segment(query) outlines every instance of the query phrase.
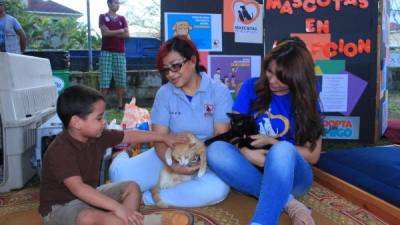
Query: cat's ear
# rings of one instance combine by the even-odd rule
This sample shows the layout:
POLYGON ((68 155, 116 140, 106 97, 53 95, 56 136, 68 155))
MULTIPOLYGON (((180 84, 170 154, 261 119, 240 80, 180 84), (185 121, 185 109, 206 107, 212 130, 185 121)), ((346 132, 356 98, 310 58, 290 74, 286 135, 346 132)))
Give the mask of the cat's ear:
POLYGON ((172 152, 171 148, 168 148, 165 153, 165 159, 168 166, 172 166, 172 152))
POLYGON ((206 171, 207 167, 206 150, 206 146, 203 144, 201 144, 197 152, 199 153, 200 157, 200 167, 198 173, 198 177, 200 177, 204 175, 206 171))

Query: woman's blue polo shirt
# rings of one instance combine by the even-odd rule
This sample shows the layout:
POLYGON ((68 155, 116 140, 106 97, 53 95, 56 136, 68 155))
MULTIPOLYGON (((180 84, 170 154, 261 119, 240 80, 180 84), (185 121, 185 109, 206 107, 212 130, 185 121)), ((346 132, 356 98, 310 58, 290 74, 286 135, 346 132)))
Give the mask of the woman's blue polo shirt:
POLYGON ((205 140, 213 136, 214 136, 214 125, 218 123, 229 123, 229 119, 226 113, 231 112, 233 101, 230 93, 228 89, 223 83, 214 81, 205 73, 200 73, 201 79, 200 87, 199 88, 194 95, 190 102, 182 89, 176 87, 169 82, 161 87, 157 92, 151 114, 152 123, 155 124, 167 127, 171 133, 190 132, 197 136, 201 140, 205 140))

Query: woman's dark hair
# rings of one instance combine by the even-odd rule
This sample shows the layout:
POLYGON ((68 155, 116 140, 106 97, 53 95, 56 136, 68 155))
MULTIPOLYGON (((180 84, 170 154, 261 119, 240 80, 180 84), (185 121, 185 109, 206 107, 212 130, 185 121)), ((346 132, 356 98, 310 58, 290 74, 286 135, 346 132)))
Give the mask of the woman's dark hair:
POLYGON ((295 132, 294 136, 296 144, 303 145, 307 142, 311 142, 311 149, 314 149, 316 142, 322 134, 322 127, 320 115, 318 108, 318 95, 316 87, 316 78, 314 68, 314 63, 312 57, 305 44, 302 40, 296 37, 287 39, 281 41, 269 52, 265 56, 262 67, 262 73, 256 83, 255 88, 257 99, 253 105, 253 109, 258 113, 264 113, 269 107, 270 102, 272 98, 272 93, 269 88, 269 82, 266 74, 272 61, 276 61, 276 69, 275 74, 278 79, 289 87, 292 97, 292 112, 295 118, 295 132))
POLYGON ((85 120, 88 115, 93 112, 93 104, 100 100, 105 101, 104 97, 96 90, 88 87, 79 85, 75 85, 65 89, 63 93, 58 97, 57 102, 57 113, 63 124, 64 128, 68 128, 69 123, 73 115, 75 115, 85 120))
MULTIPOLYGON (((156 60, 157 69, 161 72, 163 68, 163 61, 164 57, 168 55, 170 52, 174 51, 178 53, 186 59, 190 61, 193 56, 195 56, 196 60, 196 64, 195 69, 197 73, 203 72, 207 72, 206 71, 205 67, 200 64, 200 59, 198 50, 194 43, 185 36, 179 35, 168 40, 161 45, 158 52, 156 60)), ((162 78, 165 79, 165 77, 162 78)))

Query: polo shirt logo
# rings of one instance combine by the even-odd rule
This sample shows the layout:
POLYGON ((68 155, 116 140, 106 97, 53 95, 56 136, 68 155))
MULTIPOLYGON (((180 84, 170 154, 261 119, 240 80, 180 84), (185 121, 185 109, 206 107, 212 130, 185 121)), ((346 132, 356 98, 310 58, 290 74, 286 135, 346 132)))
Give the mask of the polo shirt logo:
POLYGON ((215 109, 215 105, 213 104, 205 103, 204 106, 204 112, 205 116, 213 116, 215 109))
POLYGON ((169 112, 170 115, 180 115, 182 113, 180 112, 169 112))

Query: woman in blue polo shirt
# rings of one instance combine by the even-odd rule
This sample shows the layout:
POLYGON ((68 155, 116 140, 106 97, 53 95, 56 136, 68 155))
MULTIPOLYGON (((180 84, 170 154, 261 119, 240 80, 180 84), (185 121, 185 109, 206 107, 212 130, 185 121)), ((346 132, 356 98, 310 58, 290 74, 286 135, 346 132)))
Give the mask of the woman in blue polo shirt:
MULTIPOLYGON (((163 78, 169 81, 159 89, 156 95, 151 114, 152 124, 152 130, 156 132, 169 133, 190 132, 197 136, 201 141, 229 130, 229 119, 225 113, 232 111, 232 99, 228 88, 220 82, 215 81, 205 73, 199 62, 199 54, 194 44, 185 37, 177 36, 164 43, 160 48, 157 58, 157 66, 163 78)), ((113 161, 110 167, 110 177, 113 182, 125 180, 132 180, 138 183, 143 193, 144 204, 150 205, 154 204, 150 190, 157 182, 161 168, 166 165, 164 156, 167 146, 159 143, 155 143, 155 148, 130 159, 127 153, 120 153, 113 161)), ((229 187, 209 169, 202 177, 195 176, 192 180, 168 189, 161 189, 160 194, 161 200, 168 205, 180 207, 199 207, 217 203, 225 199, 229 191, 229 187)), ((185 174, 195 174, 199 168, 199 164, 192 167, 182 167, 174 163, 170 168, 174 173, 185 174)))
POLYGON ((251 225, 267 225, 277 224, 282 210, 285 209, 292 220, 292 224, 299 225, 303 224, 310 225, 314 224, 310 211, 305 205, 293 198, 306 193, 311 186, 313 179, 311 165, 318 161, 321 149, 321 141, 322 127, 320 118, 313 60, 304 43, 300 39, 292 38, 280 43, 265 56, 261 77, 248 80, 241 87, 232 110, 240 113, 254 116, 259 129, 259 134, 251 137, 255 140, 251 144, 258 149, 252 150, 245 148, 238 149, 237 147, 225 142, 215 142, 209 146, 207 154, 209 167, 230 186, 244 193, 258 198, 258 202, 251 221, 251 225), (266 151, 268 145, 273 145, 266 151))

